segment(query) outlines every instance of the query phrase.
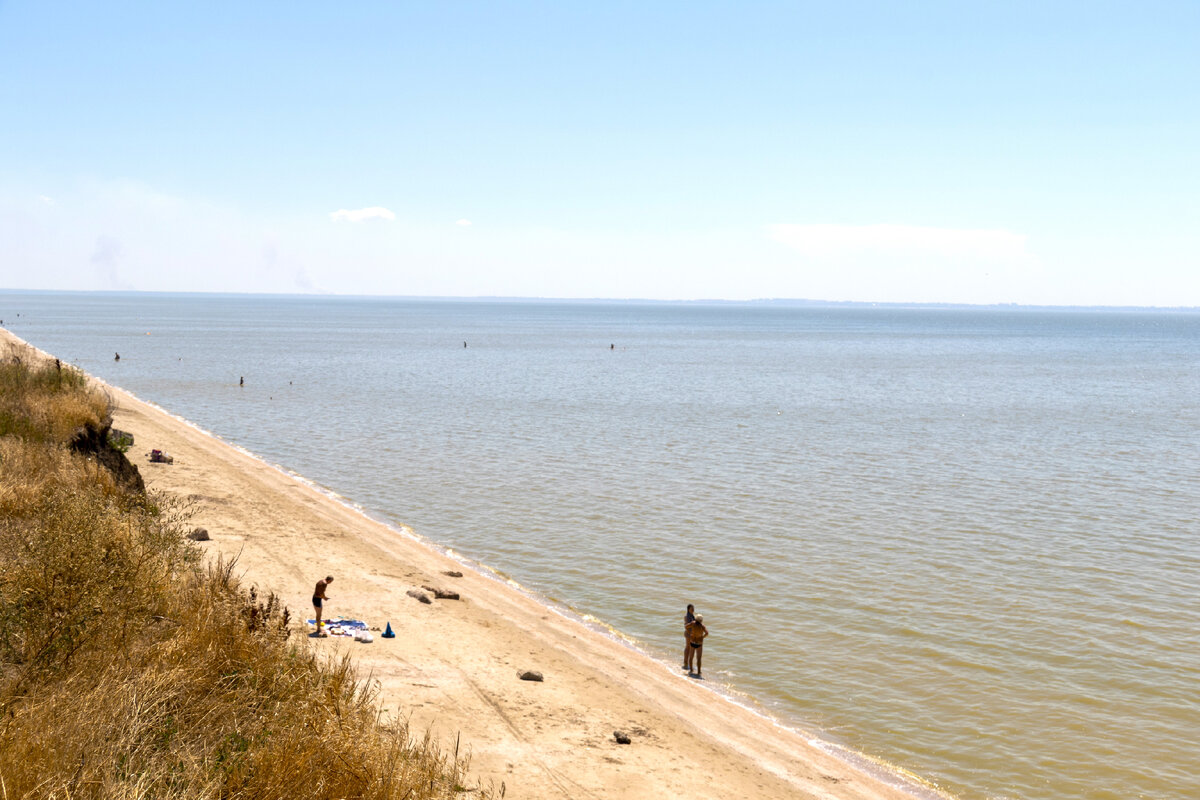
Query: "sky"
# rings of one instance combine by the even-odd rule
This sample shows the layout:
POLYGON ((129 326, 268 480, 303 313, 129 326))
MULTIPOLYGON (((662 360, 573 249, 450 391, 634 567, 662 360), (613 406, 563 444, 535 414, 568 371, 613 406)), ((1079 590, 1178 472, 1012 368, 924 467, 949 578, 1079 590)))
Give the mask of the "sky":
POLYGON ((416 296, 695 299, 791 298, 834 301, 1200 306, 1200 2, 607 3, 88 3, 0 2, 0 289, 319 293, 416 296))

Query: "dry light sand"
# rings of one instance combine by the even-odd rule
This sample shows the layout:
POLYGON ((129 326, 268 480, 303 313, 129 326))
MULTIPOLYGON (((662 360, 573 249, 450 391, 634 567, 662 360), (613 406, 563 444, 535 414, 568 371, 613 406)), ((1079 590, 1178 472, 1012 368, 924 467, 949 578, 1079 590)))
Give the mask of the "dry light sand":
MULTIPOLYGON (((415 736, 428 729, 450 751, 460 736, 462 750, 471 754, 471 776, 505 789, 505 798, 910 798, 917 785, 902 790, 899 779, 864 772, 812 744, 808 738, 728 701, 681 673, 550 609, 522 593, 364 515, 275 468, 114 387, 105 387, 116 403, 114 426, 136 436, 129 454, 150 487, 195 503, 194 525, 207 528, 213 540, 200 545, 211 555, 236 556, 243 582, 278 594, 298 619, 310 618, 313 584, 326 574, 334 574, 325 615, 363 619, 375 627, 390 621, 397 637, 363 645, 338 637, 301 640, 329 654, 351 652, 360 672, 380 682, 386 710, 409 719, 415 736), (460 592, 462 600, 420 604, 405 593, 426 584, 460 592), (154 447, 173 455, 173 465, 150 463, 145 454, 154 447), (543 683, 518 680, 522 668, 542 671, 543 683), (613 731, 627 731, 633 744, 616 744, 613 731), (446 570, 462 570, 462 578, 444 576, 446 570)), ((710 646, 709 664, 721 656, 710 646)))

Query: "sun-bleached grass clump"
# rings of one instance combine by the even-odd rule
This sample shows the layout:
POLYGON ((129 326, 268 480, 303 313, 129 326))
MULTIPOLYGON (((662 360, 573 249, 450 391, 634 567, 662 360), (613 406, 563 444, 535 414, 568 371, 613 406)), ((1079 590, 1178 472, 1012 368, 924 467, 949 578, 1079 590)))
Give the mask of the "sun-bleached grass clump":
POLYGON ((42 359, 34 349, 9 346, 0 355, 0 436, 16 435, 27 441, 66 443, 82 427, 102 428, 109 415, 109 405, 102 392, 88 386, 86 377, 80 370, 56 361, 42 359))
MULTIPOLYGON (((91 404, 84 382, 68 386, 43 377, 22 378, 7 369, 0 379, 4 412, 39 409, 43 418, 12 417, 0 438, 0 798, 478 798, 491 794, 462 787, 465 763, 427 740, 412 742, 405 724, 384 724, 374 686, 358 680, 348 660, 324 662, 293 631, 289 614, 275 599, 239 585, 231 563, 202 564, 195 546, 183 535, 188 513, 165 498, 131 491, 95 459, 70 452, 60 433, 78 420, 77 409, 91 404), (81 392, 77 405, 44 397, 81 392), (30 393, 25 399, 8 396, 11 388, 30 393)), ((106 420, 108 408, 98 408, 91 419, 106 420)))
POLYGON ((145 496, 121 492, 105 469, 92 460, 40 443, 26 443, 10 438, 0 439, 0 609, 0 661, 7 667, 0 697, 21 693, 24 687, 52 677, 71 665, 73 658, 94 648, 122 650, 143 629, 147 615, 156 614, 169 603, 172 582, 196 561, 196 552, 186 544, 177 514, 165 511, 145 496))

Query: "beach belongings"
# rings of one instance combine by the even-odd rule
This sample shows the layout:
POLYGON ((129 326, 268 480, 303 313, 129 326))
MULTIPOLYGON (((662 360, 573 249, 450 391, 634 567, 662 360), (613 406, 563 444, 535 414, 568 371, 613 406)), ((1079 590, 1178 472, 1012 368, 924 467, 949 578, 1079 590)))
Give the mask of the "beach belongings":
POLYGON ((354 640, 361 643, 369 643, 373 642, 373 635, 367 630, 363 629, 361 630, 356 630, 353 635, 354 640))
POLYGON ((415 589, 406 591, 407 595, 425 604, 431 604, 432 602, 430 598, 425 593, 415 589))
POLYGON ((210 541, 211 538, 208 532, 205 528, 195 528, 194 530, 187 534, 187 538, 194 541, 210 541))
POLYGON ((152 449, 148 455, 151 462, 158 463, 173 463, 173 457, 161 450, 157 449, 152 449))
POLYGON ((442 573, 443 574, 455 578, 460 578, 464 575, 461 571, 449 570, 442 573))
POLYGON ((432 594, 437 599, 460 600, 460 595, 456 592, 445 590, 424 584, 423 588, 432 594))
MULTIPOLYGON (((359 620, 337 618, 330 620, 324 620, 322 626, 323 631, 328 635, 337 636, 354 637, 357 641, 359 633, 368 633, 368 626, 366 622, 359 620)), ((316 619, 308 619, 308 624, 315 627, 316 619)))
POLYGON ((521 680, 537 682, 543 682, 544 678, 541 672, 530 670, 524 670, 522 671, 518 671, 518 676, 521 680))
POLYGON ((615 739, 618 744, 626 745, 631 744, 631 739, 628 735, 621 731, 614 731, 613 734, 615 739))
POLYGON ((393 632, 389 621, 386 626, 385 631, 381 634, 383 638, 395 638, 395 633, 393 632))

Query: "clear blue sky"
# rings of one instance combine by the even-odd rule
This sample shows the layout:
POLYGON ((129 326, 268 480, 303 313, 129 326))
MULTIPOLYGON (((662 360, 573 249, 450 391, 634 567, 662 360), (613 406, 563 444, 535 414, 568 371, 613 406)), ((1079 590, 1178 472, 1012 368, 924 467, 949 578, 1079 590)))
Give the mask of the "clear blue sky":
POLYGON ((99 4, 0 2, 0 288, 326 292, 411 295, 693 298, 789 297, 832 300, 1147 305, 1200 305, 1200 3, 464 3, 99 4))

